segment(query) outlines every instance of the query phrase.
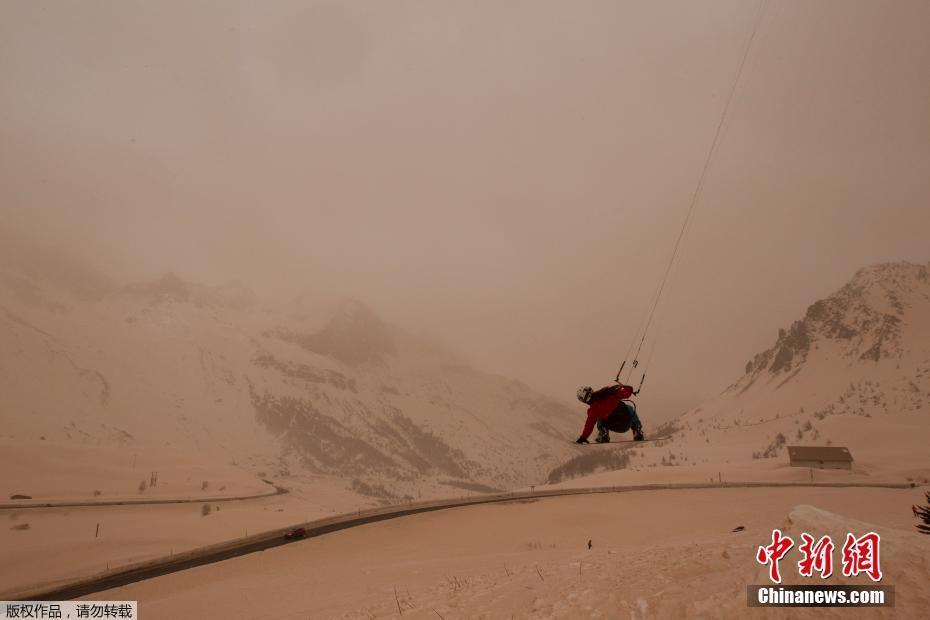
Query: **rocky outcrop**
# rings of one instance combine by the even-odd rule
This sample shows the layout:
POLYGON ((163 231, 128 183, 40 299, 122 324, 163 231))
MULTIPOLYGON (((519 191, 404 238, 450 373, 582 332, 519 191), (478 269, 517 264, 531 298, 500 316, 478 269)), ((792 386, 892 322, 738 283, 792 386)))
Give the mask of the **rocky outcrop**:
POLYGON ((790 372, 805 362, 812 347, 819 342, 834 341, 841 343, 846 358, 875 362, 900 356, 902 352, 901 326, 912 305, 911 296, 930 298, 930 277, 926 266, 907 263, 888 263, 860 270, 853 279, 830 297, 816 302, 807 309, 804 318, 781 330, 773 347, 755 356, 745 367, 746 376, 753 379, 766 372, 774 375, 790 372))

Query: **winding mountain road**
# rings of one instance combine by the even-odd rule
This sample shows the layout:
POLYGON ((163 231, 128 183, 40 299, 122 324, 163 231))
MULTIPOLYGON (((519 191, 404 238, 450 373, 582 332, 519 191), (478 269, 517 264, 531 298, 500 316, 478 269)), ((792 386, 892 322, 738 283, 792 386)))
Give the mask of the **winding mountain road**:
POLYGON ((91 500, 75 501, 53 501, 49 502, 26 500, 0 504, 0 510, 13 510, 17 511, 34 509, 51 508, 95 507, 118 506, 156 505, 171 504, 196 503, 214 503, 251 500, 271 497, 288 493, 286 488, 272 485, 275 489, 258 494, 235 496, 216 496, 176 498, 142 499, 125 498, 121 499, 95 501, 91 500))
POLYGON ((54 584, 46 584, 10 594, 8 600, 69 600, 163 575, 213 563, 314 537, 371 523, 422 513, 469 506, 577 495, 687 489, 764 488, 806 487, 843 488, 849 487, 902 489, 913 488, 913 484, 875 483, 810 483, 737 482, 721 484, 702 483, 656 484, 518 492, 476 496, 447 500, 428 501, 368 510, 302 523, 177 554, 119 568, 106 573, 54 584), (305 528, 304 537, 289 539, 284 536, 296 528, 305 528))

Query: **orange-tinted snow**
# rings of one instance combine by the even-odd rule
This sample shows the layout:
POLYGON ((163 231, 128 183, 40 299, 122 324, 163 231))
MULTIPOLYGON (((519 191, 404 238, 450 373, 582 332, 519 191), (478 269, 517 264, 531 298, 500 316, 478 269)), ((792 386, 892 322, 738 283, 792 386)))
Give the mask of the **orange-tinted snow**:
MULTIPOLYGON (((920 495, 914 490, 860 489, 713 489, 655 491, 560 498, 449 510, 370 525, 100 593, 98 598, 142 600, 142 613, 149 618, 197 617, 202 618, 364 618, 397 616, 399 603, 406 618, 496 618, 733 617, 746 615, 746 584, 763 583, 754 556, 757 546, 770 542, 771 529, 779 526, 799 537, 798 527, 820 534, 867 527, 847 519, 866 521, 889 541, 883 549, 884 583, 900 587, 895 617, 919 618, 930 595, 930 565, 926 559, 930 544, 913 530, 909 507, 920 495), (795 525, 786 528, 786 517, 800 503, 843 515, 815 521, 795 515, 795 525), (741 524, 746 530, 737 534, 730 531, 741 524)), ((783 610, 749 610, 759 617, 785 617, 783 610)), ((813 617, 821 611, 809 611, 792 617, 813 617)))

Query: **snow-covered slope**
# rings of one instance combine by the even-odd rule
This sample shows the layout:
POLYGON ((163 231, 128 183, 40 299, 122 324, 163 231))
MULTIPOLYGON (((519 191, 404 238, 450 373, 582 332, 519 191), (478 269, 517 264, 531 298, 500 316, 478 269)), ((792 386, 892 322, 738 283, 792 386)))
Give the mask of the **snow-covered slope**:
POLYGON ((747 362, 744 375, 717 398, 677 419, 679 442, 691 434, 690 456, 697 461, 713 453, 722 460, 784 456, 784 445, 817 445, 840 444, 849 446, 860 464, 880 468, 884 465, 926 467, 930 461, 927 438, 930 431, 930 272, 928 266, 901 262, 882 264, 862 269, 839 291, 810 305, 804 317, 781 331, 774 345, 747 362))
POLYGON ((786 445, 840 445, 850 448, 854 459, 853 472, 817 472, 818 481, 841 481, 852 477, 916 483, 930 480, 930 268, 905 262, 882 264, 862 269, 839 291, 810 305, 803 318, 780 330, 773 346, 747 362, 744 375, 715 398, 658 429, 646 427, 647 436, 671 434, 671 439, 618 450, 580 453, 549 475, 550 482, 606 471, 571 483, 575 486, 648 482, 694 482, 752 480, 808 480, 812 473, 788 467, 786 445))
POLYGON ((249 291, 234 283, 220 287, 197 286, 171 274, 152 282, 120 287, 72 258, 55 256, 18 242, 0 256, 0 435, 21 441, 68 441, 92 444, 140 444, 212 454, 272 475, 311 473, 344 477, 358 491, 377 496, 394 497, 463 489, 502 488, 535 483, 568 456, 577 413, 517 382, 477 371, 453 353, 383 322, 374 311, 357 302, 346 303, 325 321, 310 319, 295 306, 269 310, 249 291), (521 451, 513 450, 513 437, 520 437, 521 451))
POLYGON ((518 382, 476 371, 449 351, 386 324, 364 305, 350 301, 319 330, 312 331, 295 319, 264 332, 251 363, 257 370, 248 387, 259 422, 282 440, 290 457, 318 471, 370 478, 357 483, 374 487, 398 480, 412 480, 428 474, 446 481, 468 480, 499 489, 539 481, 550 466, 569 454, 570 427, 577 417, 571 409, 537 394, 518 382), (520 437, 521 450, 514 450, 513 438, 520 437))
POLYGON ((930 381, 930 277, 927 266, 904 263, 889 263, 860 270, 851 281, 834 294, 811 305, 803 318, 786 330, 781 330, 774 346, 746 364, 746 374, 727 391, 743 403, 743 418, 753 416, 753 403, 764 403, 768 409, 803 399, 807 401, 807 408, 827 414, 835 413, 868 414, 915 411, 929 403, 926 397, 930 381))
MULTIPOLYGON (((151 617, 175 617, 188 613, 204 618, 226 618, 234 615, 283 618, 388 618, 446 618, 842 618, 867 616, 839 608, 746 610, 746 586, 768 583, 764 568, 755 561, 756 551, 778 526, 797 542, 780 565, 786 583, 815 583, 821 580, 797 577, 800 533, 831 534, 841 547, 846 533, 879 532, 884 585, 896 587, 895 608, 869 610, 868 618, 924 618, 930 598, 930 540, 913 529, 908 507, 916 493, 897 489, 698 489, 691 490, 589 495, 481 506, 411 516, 356 528, 181 573, 176 573, 101 593, 101 598, 144 601, 151 617)), ((842 577, 838 548, 830 584, 872 585, 868 576, 842 577)))

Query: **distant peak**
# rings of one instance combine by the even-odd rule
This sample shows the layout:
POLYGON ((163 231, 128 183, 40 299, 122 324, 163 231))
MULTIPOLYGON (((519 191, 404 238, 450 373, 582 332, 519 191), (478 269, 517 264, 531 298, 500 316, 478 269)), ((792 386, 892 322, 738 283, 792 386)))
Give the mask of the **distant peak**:
POLYGON ((757 355, 746 364, 746 373, 751 382, 764 371, 774 374, 800 370, 813 346, 819 341, 834 341, 841 345, 847 358, 876 364, 883 359, 901 356, 900 331, 914 303, 930 295, 930 270, 927 265, 916 264, 902 261, 877 264, 858 270, 849 282, 829 296, 810 305, 803 318, 795 322, 787 329, 780 329, 774 347, 757 355))
POLYGON ((381 322, 381 318, 377 314, 372 308, 363 302, 355 299, 349 299, 340 303, 337 308, 332 321, 347 321, 352 323, 363 322, 381 322))
POLYGON ((339 304, 333 316, 320 331, 312 334, 304 334, 284 331, 277 334, 280 338, 295 342, 306 349, 316 353, 329 356, 351 365, 373 362, 379 363, 384 361, 385 356, 395 354, 394 330, 388 325, 367 305, 357 300, 348 300, 339 304))
POLYGON ((129 285, 123 288, 123 292, 131 295, 149 299, 153 303, 169 301, 184 303, 192 303, 199 306, 220 306, 240 309, 252 305, 257 302, 257 297, 254 292, 238 283, 230 283, 223 286, 214 287, 193 283, 172 272, 168 272, 156 280, 129 285))
POLYGON ((889 284, 895 284, 903 280, 927 280, 930 276, 930 265, 917 264, 905 261, 881 263, 862 268, 857 271, 847 286, 865 286, 889 284))
POLYGON ((192 284, 186 281, 173 272, 168 272, 161 277, 157 282, 154 288, 155 292, 162 294, 167 294, 186 299, 189 297, 192 286, 192 284))

